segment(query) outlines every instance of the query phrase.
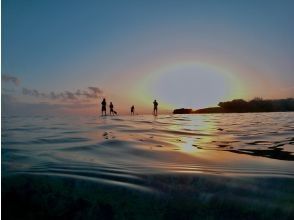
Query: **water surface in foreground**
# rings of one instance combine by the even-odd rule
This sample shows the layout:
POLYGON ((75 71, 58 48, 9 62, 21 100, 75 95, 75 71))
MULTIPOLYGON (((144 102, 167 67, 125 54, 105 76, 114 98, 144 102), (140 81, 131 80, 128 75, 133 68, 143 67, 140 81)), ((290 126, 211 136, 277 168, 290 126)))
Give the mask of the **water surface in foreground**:
POLYGON ((294 144, 294 113, 262 113, 254 114, 174 115, 147 116, 83 117, 2 117, 2 183, 3 219, 9 219, 219 219, 294 219, 294 144))
POLYGON ((137 174, 180 173, 199 173, 225 175, 262 175, 294 177, 294 113, 259 113, 255 114, 221 114, 199 115, 177 115, 143 116, 86 117, 82 118, 68 117, 2 117, 2 166, 3 176, 19 173, 41 174, 61 176, 71 176, 75 178, 83 178, 117 184, 129 184, 142 185, 136 182, 137 174))

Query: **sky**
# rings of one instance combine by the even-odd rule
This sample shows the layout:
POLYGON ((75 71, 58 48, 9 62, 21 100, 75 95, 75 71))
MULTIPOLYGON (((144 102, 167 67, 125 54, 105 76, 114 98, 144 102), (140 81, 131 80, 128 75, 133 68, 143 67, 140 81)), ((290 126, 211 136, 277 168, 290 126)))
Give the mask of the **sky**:
POLYGON ((294 1, 280 0, 225 0, 221 1, 213 0, 110 0, 106 1, 94 0, 2 0, 2 36, 1 40, 2 50, 2 87, 1 91, 2 103, 2 114, 23 114, 27 115, 42 114, 100 114, 102 97, 108 102, 112 101, 116 110, 120 113, 128 113, 131 105, 135 105, 136 113, 152 113, 154 98, 159 102, 159 112, 170 112, 175 108, 187 107, 195 109, 213 106, 217 106, 218 102, 240 98, 247 100, 257 97, 272 99, 294 97, 294 12, 294 1))

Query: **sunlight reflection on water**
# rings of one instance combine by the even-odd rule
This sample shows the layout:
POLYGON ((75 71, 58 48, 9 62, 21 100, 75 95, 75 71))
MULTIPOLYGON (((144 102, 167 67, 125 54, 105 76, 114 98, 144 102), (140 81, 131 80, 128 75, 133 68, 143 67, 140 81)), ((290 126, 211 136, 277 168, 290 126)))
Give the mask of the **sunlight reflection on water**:
POLYGON ((141 115, 137 116, 95 117, 77 118, 67 117, 63 118, 53 117, 2 117, 2 170, 5 176, 17 173, 46 174, 64 176, 71 175, 77 178, 93 178, 99 180, 106 180, 114 183, 141 184, 135 181, 133 177, 138 177, 142 174, 163 173, 201 173, 223 175, 261 175, 293 177, 294 144, 294 113, 262 113, 257 114, 225 114, 203 115, 164 115, 156 117, 141 115))

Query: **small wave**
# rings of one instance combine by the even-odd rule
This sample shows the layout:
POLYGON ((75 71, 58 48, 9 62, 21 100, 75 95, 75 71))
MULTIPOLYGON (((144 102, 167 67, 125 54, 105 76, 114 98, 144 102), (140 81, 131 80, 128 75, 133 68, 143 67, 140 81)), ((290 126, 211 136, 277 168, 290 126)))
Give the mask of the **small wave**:
POLYGON ((78 137, 69 137, 67 138, 40 138, 31 142, 31 143, 38 144, 45 144, 43 143, 52 144, 57 144, 68 143, 85 142, 89 141, 89 139, 88 138, 78 137))
POLYGON ((212 134, 205 133, 201 132, 203 133, 190 132, 177 130, 165 130, 157 129, 157 131, 171 134, 178 135, 194 136, 212 136, 212 134))
POLYGON ((42 173, 38 172, 19 172, 19 174, 24 174, 37 175, 42 176, 40 175, 51 176, 66 178, 70 178, 83 180, 100 183, 101 184, 111 185, 129 188, 130 189, 137 190, 145 192, 154 192, 154 190, 145 186, 143 186, 139 184, 137 184, 126 182, 116 180, 99 178, 97 177, 86 176, 73 174, 59 173, 53 172, 55 173, 47 172, 42 173))

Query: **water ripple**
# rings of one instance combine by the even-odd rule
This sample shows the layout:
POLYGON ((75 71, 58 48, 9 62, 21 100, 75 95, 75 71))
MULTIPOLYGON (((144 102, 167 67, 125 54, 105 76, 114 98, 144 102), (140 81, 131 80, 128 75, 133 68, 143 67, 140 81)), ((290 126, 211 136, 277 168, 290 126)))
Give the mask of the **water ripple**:
POLYGON ((2 167, 3 175, 22 173, 34 175, 51 175, 68 177, 100 182, 144 190, 152 190, 146 186, 142 176, 148 174, 180 173, 221 175, 284 176, 294 178, 293 162, 294 158, 294 123, 293 119, 294 113, 260 113, 258 114, 228 114, 206 115, 164 115, 156 117, 150 116, 120 116, 103 118, 99 117, 90 117, 78 120, 68 117, 61 118, 55 117, 35 117, 25 118, 19 117, 3 118, 2 141, 2 167))

